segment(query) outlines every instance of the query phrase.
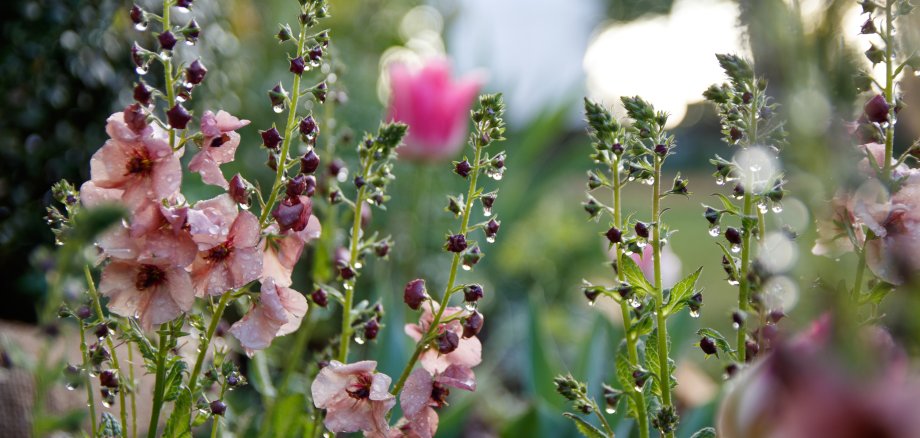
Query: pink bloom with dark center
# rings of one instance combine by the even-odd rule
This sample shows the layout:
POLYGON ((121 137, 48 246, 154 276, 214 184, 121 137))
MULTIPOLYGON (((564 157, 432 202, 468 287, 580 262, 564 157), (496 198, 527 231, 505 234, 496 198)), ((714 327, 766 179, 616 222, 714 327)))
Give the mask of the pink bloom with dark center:
POLYGON ((306 228, 300 231, 291 230, 282 234, 277 234, 277 226, 273 225, 269 227, 268 233, 263 241, 262 279, 273 278, 276 284, 289 287, 292 283, 292 274, 294 266, 300 258, 306 243, 319 237, 321 233, 321 226, 316 216, 311 216, 306 228))
POLYGON ((377 363, 373 361, 363 361, 350 364, 343 364, 337 361, 333 361, 321 370, 311 385, 312 398, 317 408, 326 410, 324 424, 331 432, 340 433, 363 431, 385 437, 389 430, 386 415, 396 403, 395 396, 388 392, 391 381, 391 377, 375 372, 377 363))
POLYGON ((276 284, 273 279, 269 278, 263 281, 258 303, 254 305, 244 317, 232 325, 229 331, 235 336, 250 355, 253 351, 267 348, 275 337, 286 335, 295 331, 299 328, 308 306, 306 299, 302 294, 292 289, 276 284))
POLYGON ((477 76, 469 76, 455 81, 451 76, 450 65, 446 59, 429 59, 419 70, 413 70, 401 63, 390 64, 389 70, 391 91, 388 113, 391 120, 403 122, 409 125, 409 130, 405 140, 405 145, 398 149, 400 157, 414 160, 429 161, 439 161, 448 159, 456 155, 463 145, 468 129, 467 120, 474 99, 482 84, 482 79, 477 76))
POLYGON ((220 295, 232 289, 237 289, 260 277, 262 270, 262 255, 260 251, 260 228, 258 219, 249 211, 238 211, 236 205, 228 195, 224 194, 210 200, 197 203, 194 208, 188 211, 188 223, 192 237, 198 244, 199 252, 191 267, 193 284, 198 295, 220 295))
POLYGON ((228 189, 228 182, 220 170, 219 165, 234 161, 236 150, 240 142, 240 135, 235 131, 249 124, 249 120, 241 120, 222 110, 215 115, 210 111, 206 111, 201 119, 201 132, 204 137, 200 151, 193 157, 189 164, 189 170, 199 173, 205 183, 228 189))
MULTIPOLYGON (((432 374, 444 373, 450 366, 455 365, 463 368, 470 369, 481 363, 482 346, 478 338, 474 336, 467 338, 463 338, 463 327, 459 319, 455 319, 447 323, 441 323, 436 333, 440 334, 446 331, 450 331, 457 335, 459 342, 455 350, 446 354, 441 354, 436 346, 431 346, 422 353, 419 360, 425 370, 432 374)), ((425 335, 434 319, 432 312, 432 306, 436 312, 438 304, 432 302, 431 306, 425 306, 418 324, 405 324, 405 333, 417 342, 425 335)), ((456 307, 448 307, 442 316, 442 320, 459 313, 465 313, 463 309, 456 307)))
POLYGON ((172 150, 161 129, 154 126, 148 126, 137 133, 126 125, 123 113, 116 113, 108 118, 106 130, 111 137, 93 156, 90 163, 93 187, 100 189, 116 189, 123 190, 122 201, 131 208, 145 201, 157 201, 173 197, 178 192, 181 181, 181 168, 178 157, 172 150))
POLYGON ((450 392, 448 388, 452 387, 474 392, 476 386, 474 374, 470 368, 451 364, 444 372, 433 376, 423 368, 418 368, 410 374, 400 395, 400 405, 407 421, 400 431, 410 436, 422 438, 432 438, 438 428, 438 416, 435 409, 446 405, 446 400, 450 392))

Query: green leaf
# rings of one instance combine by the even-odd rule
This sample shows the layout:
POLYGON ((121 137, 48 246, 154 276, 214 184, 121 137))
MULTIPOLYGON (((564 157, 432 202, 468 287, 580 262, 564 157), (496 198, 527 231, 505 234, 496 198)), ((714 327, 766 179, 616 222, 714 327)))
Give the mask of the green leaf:
POLYGON ((715 330, 710 328, 702 328, 697 331, 697 334, 701 337, 707 337, 713 339, 717 348, 721 351, 729 355, 734 358, 735 351, 732 349, 731 345, 725 338, 722 334, 715 330))
POLYGON ((631 257, 621 257, 619 269, 621 269, 627 281, 635 288, 643 291, 648 294, 654 293, 655 289, 653 285, 647 280, 641 269, 631 257))
POLYGON ((123 433, 121 425, 117 419, 109 412, 103 412, 101 418, 96 434, 97 437, 104 438, 109 438, 122 437, 123 433))
POLYGON ((128 322, 128 330, 123 331, 124 335, 128 340, 133 342, 137 345, 142 357, 144 358, 147 369, 152 372, 155 372, 155 366, 158 349, 152 345, 146 336, 135 318, 127 318, 128 322))
POLYGON ((869 291, 861 295, 858 299, 860 305, 871 303, 876 305, 879 304, 886 295, 894 290, 894 286, 888 283, 880 282, 869 291))
POLYGON ((638 322, 635 323, 630 326, 630 334, 634 335, 637 339, 651 332, 653 328, 653 320, 651 314, 647 313, 642 315, 638 322))
POLYGON ((740 216, 741 212, 733 202, 726 196, 722 194, 717 193, 713 194, 719 198, 723 206, 723 211, 733 215, 740 216))
POLYGON ((677 312, 686 305, 686 300, 694 294, 695 286, 701 272, 702 266, 694 272, 676 284, 671 290, 668 302, 665 308, 664 314, 666 317, 677 312))
POLYGON ((606 434, 580 417, 571 413, 567 412, 562 414, 574 422, 579 432, 586 438, 607 438, 606 434))
POLYGON ((707 427, 702 429, 701 429, 693 434, 690 438, 716 438, 716 430, 712 427, 707 427))
POLYGON ((188 366, 185 361, 177 360, 170 366, 165 383, 165 394, 164 401, 174 401, 179 395, 180 391, 182 388, 183 375, 188 373, 188 366))
POLYGON ((172 413, 167 421, 162 437, 167 438, 192 438, 191 427, 192 397, 191 391, 186 387, 182 387, 178 396, 172 413))

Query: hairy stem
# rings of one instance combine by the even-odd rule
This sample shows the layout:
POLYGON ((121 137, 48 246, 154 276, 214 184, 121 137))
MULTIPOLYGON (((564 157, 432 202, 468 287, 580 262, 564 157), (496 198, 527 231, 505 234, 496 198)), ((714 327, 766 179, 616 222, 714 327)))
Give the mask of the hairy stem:
MULTIPOLYGON (((653 203, 653 214, 654 222, 652 240, 654 275, 654 282, 657 313, 657 338, 659 357, 659 383, 662 401, 662 408, 673 408, 671 399, 669 354, 666 318, 664 310, 664 300, 662 284, 661 264, 660 213, 660 188, 662 159, 655 153, 654 164, 653 203)), ((665 435, 672 438, 674 432, 665 435)))
POLYGON ((85 336, 85 328, 83 322, 79 321, 81 345, 80 347, 83 363, 83 372, 85 380, 87 403, 90 413, 92 435, 95 435, 97 431, 94 392, 90 376, 90 368, 91 366, 85 336))
MULTIPOLYGON (((354 297, 354 291, 357 279, 357 275, 355 272, 355 277, 344 281, 345 302, 343 305, 343 311, 338 360, 344 364, 347 360, 348 352, 350 344, 351 328, 351 313, 354 297)), ((361 220, 363 204, 365 203, 366 193, 366 185, 359 187, 356 197, 354 209, 354 215, 351 234, 349 261, 349 266, 354 267, 357 261, 359 244, 361 231, 361 220)), ((364 164, 362 171, 362 178, 366 179, 371 166, 369 161, 364 164)))
POLYGON ((895 2, 892 0, 887 0, 885 10, 886 25, 884 38, 886 47, 885 51, 886 79, 884 94, 885 99, 889 106, 888 123, 885 129, 885 154, 884 163, 882 166, 883 180, 889 180, 892 169, 891 163, 893 154, 895 109, 894 94, 894 79, 893 67, 894 59, 893 48, 894 42, 892 38, 893 18, 892 8, 895 2))
POLYGON ((150 422, 148 428, 148 438, 156 438, 160 413, 164 400, 166 369, 166 362, 169 350, 169 332, 161 331, 159 338, 154 393, 150 422))
MULTIPOLYGON (((739 275, 739 309, 743 312, 749 311, 750 293, 750 283, 748 277, 750 267, 751 231, 742 225, 742 234, 741 263, 739 275)), ((744 363, 746 354, 746 329, 740 326, 737 331, 737 353, 739 361, 744 363)), ((753 198, 747 189, 744 194, 743 207, 743 218, 751 217, 753 206, 753 198)))
MULTIPOLYGON (((133 363, 134 363, 133 354, 133 344, 129 342, 126 344, 128 355, 128 366, 129 376, 131 383, 130 392, 131 414, 131 423, 132 437, 137 438, 137 414, 135 373, 133 363)), ((126 428, 126 425, 122 426, 126 428)))
POLYGON ((189 387, 193 395, 197 388, 198 378, 210 345, 211 340, 221 319, 223 313, 234 291, 228 291, 222 295, 213 314, 203 341, 202 345, 199 345, 197 357, 191 374, 189 380, 189 387))
MULTIPOLYGON (((92 300, 99 320, 101 324, 105 324, 106 322, 98 293, 88 265, 84 264, 84 273, 90 296, 92 300)), ((119 382, 119 405, 120 419, 123 427, 127 428, 127 407, 125 401, 125 385, 122 378, 119 382)), ((110 336, 106 336, 106 342, 111 354, 112 363, 118 374, 121 378, 123 375, 119 363, 115 346, 110 336)))

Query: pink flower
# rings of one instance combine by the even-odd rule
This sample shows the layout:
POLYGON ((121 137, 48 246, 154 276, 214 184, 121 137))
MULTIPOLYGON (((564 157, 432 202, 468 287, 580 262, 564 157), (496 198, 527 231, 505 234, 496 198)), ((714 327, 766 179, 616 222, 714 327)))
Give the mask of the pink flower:
POLYGON ((90 163, 92 187, 100 189, 116 189, 123 190, 122 199, 129 207, 134 207, 147 200, 154 201, 172 197, 178 192, 181 180, 181 168, 178 157, 172 150, 160 129, 150 125, 137 133, 127 126, 124 120, 124 113, 118 112, 109 117, 106 129, 111 137, 93 156, 90 163))
MULTIPOLYGON (((665 244, 661 251, 661 260, 662 288, 670 288, 680 280, 682 264, 680 260, 669 246, 665 244)), ((646 245, 643 249, 642 254, 634 253, 629 256, 635 261, 649 281, 654 284, 654 269, 653 250, 651 245, 646 245)))
MULTIPOLYGON (((434 344, 420 355, 420 362, 425 370, 432 374, 444 373, 450 366, 454 365, 469 369, 481 363, 481 344, 477 337, 473 336, 468 338, 463 338, 463 326, 458 318, 448 323, 440 325, 437 330, 438 335, 449 331, 453 333, 459 341, 455 350, 442 355, 434 344)), ((405 324, 405 333, 417 342, 424 336, 434 319, 432 308, 437 312, 437 304, 432 302, 431 306, 426 306, 420 318, 419 324, 405 324)), ((441 319, 445 319, 452 316, 466 311, 457 307, 447 307, 441 319)))
POLYGON ((310 216, 307 227, 298 232, 291 230, 283 234, 276 234, 278 228, 274 225, 269 227, 269 232, 263 242, 262 279, 273 278, 276 284, 289 287, 292 283, 292 274, 294 266, 299 259, 306 243, 319 237, 321 233, 321 226, 316 216, 310 216))
POLYGON ((407 421, 400 429, 405 435, 422 438, 432 438, 438 428, 438 415, 434 408, 439 408, 446 405, 446 399, 449 394, 449 386, 469 391, 475 391, 475 376, 470 368, 456 365, 451 365, 442 373, 433 376, 423 368, 418 368, 410 374, 400 395, 400 405, 407 421))
POLYGON ((891 197, 890 201, 860 216, 878 238, 866 242, 866 262, 871 271, 884 281, 894 284, 901 284, 920 273, 920 172, 914 171, 901 188, 891 197))
POLYGON ((188 223, 193 238, 198 244, 199 252, 191 267, 193 284, 198 295, 219 295, 229 290, 239 288, 259 278, 262 272, 262 256, 259 249, 260 231, 259 220, 249 211, 237 211, 236 204, 225 194, 210 200, 197 203, 194 208, 188 211, 188 223))
POLYGON ((395 397, 387 391, 391 382, 390 376, 375 372, 377 363, 373 361, 363 361, 351 364, 343 364, 337 361, 333 361, 321 370, 311 385, 311 392, 315 406, 320 409, 326 409, 326 416, 324 422, 326 428, 335 433, 364 431, 373 434, 386 435, 389 429, 385 415, 396 403, 395 397))
POLYGON ((194 260, 197 249, 190 236, 186 233, 175 234, 170 228, 162 228, 137 237, 132 236, 130 230, 124 227, 119 227, 102 235, 97 243, 105 256, 124 261, 135 261, 146 264, 168 265, 184 268, 194 260))
POLYGON ((391 120, 403 122, 409 125, 409 129, 404 146, 398 149, 400 157, 416 160, 437 161, 448 159, 456 155, 461 148, 468 130, 467 119, 474 99, 481 85, 482 79, 475 76, 469 76, 457 81, 452 80, 448 61, 444 59, 430 59, 420 70, 412 71, 406 65, 399 63, 391 64, 389 69, 391 92, 388 113, 391 120))
POLYGON ((89 208, 93 208, 102 204, 116 203, 122 198, 124 191, 120 189, 113 189, 99 188, 91 179, 82 184, 80 191, 80 199, 84 207, 89 208))
POLYGON ((235 131, 249 124, 249 120, 241 120, 222 110, 215 115, 210 111, 206 111, 201 118, 201 132, 204 138, 200 151, 193 157, 189 164, 189 170, 199 173, 205 183, 219 186, 225 189, 229 187, 228 182, 221 172, 219 166, 234 160, 236 150, 240 142, 240 136, 235 131))
POLYGON ((258 304, 255 304, 243 318, 232 325, 229 331, 237 338, 250 355, 253 351, 267 348, 275 337, 282 336, 297 331, 307 310, 307 302, 305 296, 292 289, 278 285, 269 277, 263 282, 258 304))

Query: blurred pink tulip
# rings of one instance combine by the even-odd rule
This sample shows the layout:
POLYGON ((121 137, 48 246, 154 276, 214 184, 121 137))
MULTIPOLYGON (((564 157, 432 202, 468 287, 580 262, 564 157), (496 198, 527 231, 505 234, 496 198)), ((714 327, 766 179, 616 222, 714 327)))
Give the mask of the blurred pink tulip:
POLYGON ((400 157, 412 160, 427 161, 439 161, 449 159, 457 155, 463 144, 468 131, 467 120, 474 99, 482 84, 482 79, 474 74, 455 81, 451 76, 450 65, 446 59, 436 58, 425 61, 425 65, 414 71, 404 64, 398 63, 391 64, 389 68, 391 93, 387 118, 408 124, 409 130, 404 145, 398 149, 400 157))
MULTIPOLYGON (((680 280, 682 265, 681 261, 669 246, 663 246, 661 253, 661 261, 662 287, 667 288, 671 287, 680 280)), ((643 249, 642 254, 634 253, 630 256, 637 264, 650 282, 654 283, 654 273, 653 250, 651 245, 646 245, 643 249)))

